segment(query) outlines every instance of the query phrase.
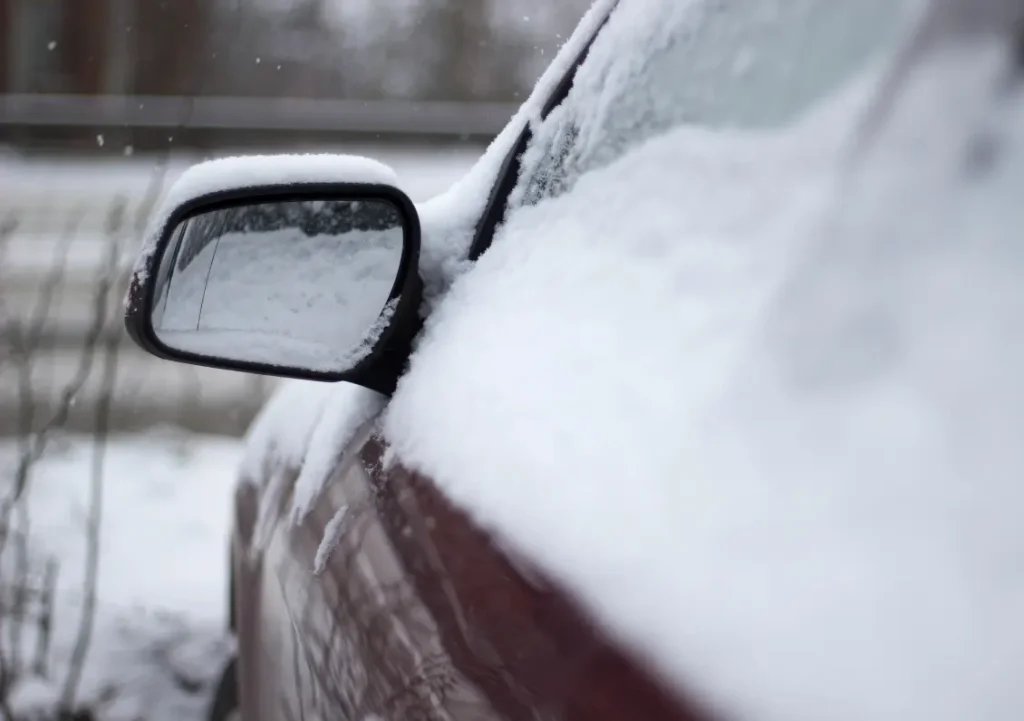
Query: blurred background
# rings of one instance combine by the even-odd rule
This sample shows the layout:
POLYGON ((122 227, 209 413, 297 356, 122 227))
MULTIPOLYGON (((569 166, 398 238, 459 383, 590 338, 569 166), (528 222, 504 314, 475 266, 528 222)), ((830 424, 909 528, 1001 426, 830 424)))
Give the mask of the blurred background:
POLYGON ((122 337, 120 311, 125 266, 130 263, 150 207, 184 167, 204 158, 240 153, 322 151, 369 155, 393 166, 416 201, 443 191, 469 167, 508 119, 589 4, 587 0, 101 0, 0 0, 0 435, 27 434, 56 418, 62 428, 89 432, 99 421, 118 431, 168 424, 205 432, 241 435, 271 387, 271 380, 162 362, 142 355, 122 337))
POLYGON ((444 191, 469 168, 517 107, 591 1, 587 0, 0 0, 0 718, 12 721, 177 721, 202 718, 233 643, 227 631, 227 545, 235 480, 244 449, 239 439, 274 386, 270 379, 158 361, 138 351, 123 332, 121 301, 149 212, 185 167, 206 158, 243 153, 323 151, 371 156, 392 166, 415 201, 444 191))

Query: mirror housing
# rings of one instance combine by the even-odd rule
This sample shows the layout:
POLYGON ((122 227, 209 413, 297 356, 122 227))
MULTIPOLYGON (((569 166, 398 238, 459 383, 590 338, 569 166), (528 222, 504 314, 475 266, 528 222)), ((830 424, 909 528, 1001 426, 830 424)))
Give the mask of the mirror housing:
MULTIPOLYGON (((366 183, 319 179, 273 182, 212 189, 187 173, 171 189, 166 206, 157 214, 135 268, 125 302, 125 326, 132 339, 144 350, 160 358, 202 366, 304 380, 347 381, 389 394, 403 371, 420 325, 419 310, 422 288, 418 272, 420 225, 413 201, 384 177, 368 177, 366 183)), ((214 166, 199 177, 215 178, 228 161, 215 161, 195 167, 214 166)), ((244 158, 241 166, 275 167, 273 159, 244 158)), ((387 168, 365 160, 371 169, 387 168)))

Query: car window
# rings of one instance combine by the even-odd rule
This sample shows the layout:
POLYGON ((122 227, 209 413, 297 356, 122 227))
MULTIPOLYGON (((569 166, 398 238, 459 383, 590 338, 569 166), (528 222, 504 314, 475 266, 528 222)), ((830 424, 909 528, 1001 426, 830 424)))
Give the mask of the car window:
POLYGON ((919 4, 916 0, 690 0, 650 0, 635 2, 625 1, 613 13, 578 72, 566 100, 533 129, 533 137, 522 158, 519 180, 510 196, 508 209, 531 204, 569 189, 583 172, 611 163, 635 145, 678 125, 687 124, 716 129, 765 129, 783 127, 846 84, 892 47, 919 4))

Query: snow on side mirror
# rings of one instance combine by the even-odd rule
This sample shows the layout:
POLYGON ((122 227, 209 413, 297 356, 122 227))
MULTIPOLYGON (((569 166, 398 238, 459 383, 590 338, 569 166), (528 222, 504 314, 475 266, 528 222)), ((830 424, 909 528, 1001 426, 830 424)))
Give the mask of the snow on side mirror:
POLYGON ((126 326, 131 337, 145 350, 162 358, 200 365, 286 377, 353 382, 387 393, 393 389, 417 325, 420 290, 418 273, 419 223, 413 203, 389 181, 390 170, 371 161, 336 156, 328 174, 357 177, 356 182, 324 178, 324 156, 292 156, 240 159, 202 164, 183 176, 174 187, 136 267, 126 303, 126 326), (284 182, 253 184, 246 168, 284 174, 284 182), (224 177, 250 178, 243 186, 208 189, 224 177))

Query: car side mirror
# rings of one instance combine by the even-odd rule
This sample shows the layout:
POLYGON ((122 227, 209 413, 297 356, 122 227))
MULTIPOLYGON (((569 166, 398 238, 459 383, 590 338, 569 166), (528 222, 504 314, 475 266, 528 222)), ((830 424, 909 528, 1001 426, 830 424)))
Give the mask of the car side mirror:
POLYGON ((144 248, 126 302, 126 328, 141 348, 162 358, 211 367, 314 380, 354 382, 386 393, 393 390, 417 325, 421 288, 418 273, 420 230, 416 209, 408 197, 391 184, 375 182, 312 181, 249 185, 196 194, 177 193, 186 199, 163 213, 148 250, 144 248))

